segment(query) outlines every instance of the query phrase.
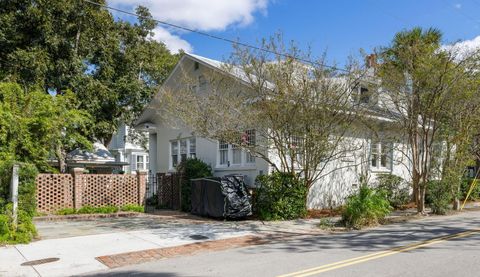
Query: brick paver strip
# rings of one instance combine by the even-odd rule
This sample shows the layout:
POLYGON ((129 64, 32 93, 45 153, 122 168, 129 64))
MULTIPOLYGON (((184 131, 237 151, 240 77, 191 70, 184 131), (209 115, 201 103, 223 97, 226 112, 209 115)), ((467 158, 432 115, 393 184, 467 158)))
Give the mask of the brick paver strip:
MULTIPOLYGON (((248 235, 239 237, 201 242, 172 247, 151 249, 104 256, 96 257, 96 259, 110 268, 114 268, 134 264, 142 263, 155 260, 172 257, 188 255, 192 255, 201 252, 225 250, 226 249, 256 245, 265 244, 269 242, 273 239, 280 238, 279 236, 262 236, 248 235)), ((287 236, 283 235, 281 237, 284 238, 287 236)))

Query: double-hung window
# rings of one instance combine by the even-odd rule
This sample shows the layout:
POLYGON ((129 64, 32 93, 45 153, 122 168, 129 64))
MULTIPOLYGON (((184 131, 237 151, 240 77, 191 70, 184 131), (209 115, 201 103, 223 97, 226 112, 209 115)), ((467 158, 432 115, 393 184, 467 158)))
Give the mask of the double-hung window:
POLYGON ((172 141, 171 144, 171 165, 173 168, 177 166, 178 164, 178 155, 179 149, 178 147, 179 141, 172 141))
POLYGON ((137 155, 136 158, 136 166, 137 170, 145 170, 144 160, 144 156, 141 155, 137 155))
POLYGON ((370 165, 373 170, 392 170, 393 148, 393 143, 386 141, 372 140, 370 150, 370 165))
MULTIPOLYGON (((247 130, 242 136, 242 142, 246 144, 249 147, 254 147, 256 143, 256 137, 255 130, 251 129, 252 130, 247 130)), ((255 163, 255 156, 252 155, 251 152, 247 151, 246 154, 246 163, 255 163)))
POLYGON ((219 144, 219 164, 222 165, 228 165, 228 160, 229 144, 224 141, 220 141, 219 144))
POLYGON ((136 169, 139 170, 148 170, 149 168, 149 156, 147 155, 136 155, 136 169))
POLYGON ((180 162, 184 161, 188 158, 196 158, 196 138, 186 138, 188 139, 184 139, 174 140, 170 142, 171 148, 170 147, 171 154, 170 158, 171 156, 170 166, 171 168, 175 168, 180 162))
POLYGON ((250 153, 249 148, 252 149, 256 143, 256 139, 255 130, 251 129, 253 130, 248 130, 243 133, 239 135, 237 143, 231 144, 221 140, 218 144, 218 165, 223 167, 232 165, 241 166, 255 163, 255 156, 250 153))
POLYGON ((196 140, 195 138, 191 138, 189 141, 189 154, 190 158, 196 158, 196 140))

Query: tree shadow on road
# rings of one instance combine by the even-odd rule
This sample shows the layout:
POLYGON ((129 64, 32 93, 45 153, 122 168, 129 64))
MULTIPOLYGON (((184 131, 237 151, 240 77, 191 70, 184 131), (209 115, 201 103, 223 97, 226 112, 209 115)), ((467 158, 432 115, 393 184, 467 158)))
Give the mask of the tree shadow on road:
MULTIPOLYGON (((445 221, 433 220, 427 220, 381 226, 377 228, 358 231, 354 231, 342 233, 329 234, 311 235, 294 238, 280 239, 276 239, 260 248, 245 248, 241 251, 247 254, 279 252, 299 253, 314 252, 331 249, 347 249, 360 252, 371 251, 379 251, 407 245, 419 242, 472 230, 477 230, 480 225, 480 218, 474 218, 469 217, 465 218, 447 219, 445 221)), ((479 245, 480 239, 480 233, 466 237, 453 239, 457 241, 469 240, 469 245, 479 245)), ((451 245, 436 244, 430 247, 451 247, 451 245)), ((424 247, 415 249, 414 251, 424 251, 431 246, 424 247)))

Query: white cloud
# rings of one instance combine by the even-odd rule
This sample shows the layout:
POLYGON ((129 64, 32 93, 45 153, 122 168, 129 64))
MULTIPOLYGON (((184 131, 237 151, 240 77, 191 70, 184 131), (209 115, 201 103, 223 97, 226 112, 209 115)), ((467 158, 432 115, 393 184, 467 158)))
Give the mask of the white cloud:
POLYGON ((461 9, 462 8, 462 4, 458 3, 453 6, 457 9, 461 9))
MULTIPOLYGON (((221 31, 233 26, 245 26, 251 24, 254 20, 255 13, 259 12, 265 15, 269 0, 110 0, 109 4, 117 8, 133 11, 136 6, 141 5, 148 7, 154 18, 163 21, 202 31, 221 31)), ((190 44, 177 36, 171 34, 171 32, 182 32, 168 29, 163 28, 155 30, 161 32, 154 37, 158 39, 170 39, 164 41, 167 45, 173 49, 179 46, 185 46, 190 44), (170 32, 170 37, 166 34, 170 32)))
POLYGON ((154 34, 153 39, 163 42, 172 53, 178 53, 179 50, 182 49, 187 52, 193 52, 193 48, 187 41, 180 38, 179 36, 171 34, 169 31, 161 27, 157 26, 154 30, 154 34))
POLYGON ((480 36, 478 36, 470 40, 466 40, 462 41, 452 44, 448 45, 444 45, 442 48, 455 54, 457 59, 462 59, 466 57, 468 56, 466 55, 479 54, 474 52, 476 52, 480 51, 480 36))

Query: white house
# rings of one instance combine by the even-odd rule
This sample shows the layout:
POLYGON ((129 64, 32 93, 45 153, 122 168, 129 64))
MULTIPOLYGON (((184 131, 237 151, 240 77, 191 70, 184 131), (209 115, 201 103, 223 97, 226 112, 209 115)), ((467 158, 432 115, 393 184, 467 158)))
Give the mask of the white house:
MULTIPOLYGON (((165 120, 156 104, 164 89, 174 90, 181 81, 183 74, 187 74, 193 80, 198 80, 198 87, 205 86, 203 76, 212 70, 225 73, 221 62, 191 54, 185 54, 170 75, 159 92, 136 122, 138 130, 149 131, 150 169, 154 172, 174 172, 177 164, 188 157, 196 157, 211 165, 215 175, 240 174, 244 175, 247 184, 253 185, 257 175, 270 173, 272 169, 263 159, 253 156, 239 148, 233 146, 197 136, 188 129, 174 128, 165 120)), ((356 150, 348 153, 339 159, 329 163, 326 169, 327 174, 312 187, 309 194, 308 203, 309 208, 321 208, 338 206, 360 183, 359 177, 366 174, 374 179, 378 173, 393 173, 409 181, 408 166, 402 154, 406 152, 406 146, 401 143, 394 143, 383 138, 389 137, 389 133, 395 132, 387 118, 377 116, 374 120, 382 126, 383 134, 374 137, 367 130, 362 134, 356 134, 346 138, 349 144, 360 146, 356 150)), ((255 144, 257 136, 254 130, 248 130, 246 135, 250 143, 255 144)), ((362 101, 369 100, 362 97, 362 101)), ((358 92, 362 94, 363 88, 358 92)))
POLYGON ((131 138, 130 127, 122 123, 119 127, 117 131, 112 137, 112 139, 108 146, 108 150, 114 155, 116 162, 121 162, 128 163, 128 165, 123 166, 122 170, 126 173, 131 173, 135 174, 136 170, 149 170, 149 155, 147 151, 141 146, 137 144, 131 142, 131 138))

